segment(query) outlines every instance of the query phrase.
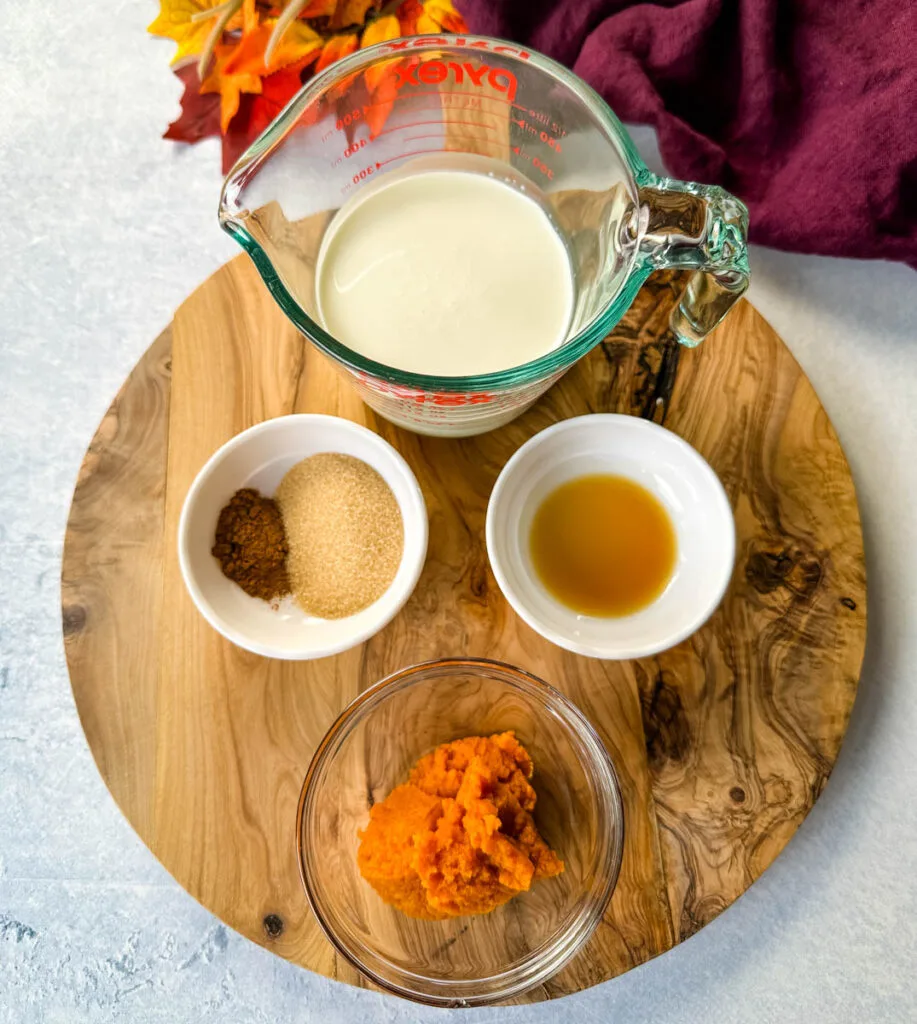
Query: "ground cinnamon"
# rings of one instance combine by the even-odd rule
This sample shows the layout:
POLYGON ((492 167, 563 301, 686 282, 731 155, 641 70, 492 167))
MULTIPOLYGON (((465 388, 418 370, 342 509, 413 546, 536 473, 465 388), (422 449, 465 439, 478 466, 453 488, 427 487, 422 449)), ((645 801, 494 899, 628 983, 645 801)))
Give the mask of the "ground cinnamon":
POLYGON ((223 573, 251 596, 269 601, 291 593, 286 566, 288 547, 280 510, 274 500, 263 496, 256 489, 244 488, 235 493, 219 515, 212 553, 220 563, 223 573))

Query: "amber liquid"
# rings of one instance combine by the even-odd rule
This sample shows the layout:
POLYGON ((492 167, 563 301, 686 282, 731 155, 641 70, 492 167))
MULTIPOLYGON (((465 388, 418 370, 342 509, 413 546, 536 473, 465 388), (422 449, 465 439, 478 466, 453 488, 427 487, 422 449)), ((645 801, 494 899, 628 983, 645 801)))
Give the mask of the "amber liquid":
POLYGON ((534 567, 544 586, 557 600, 580 614, 603 617, 624 616, 647 606, 663 592, 674 570, 677 548, 675 531, 665 508, 648 490, 631 480, 620 476, 597 474, 573 479, 553 490, 536 511, 530 534, 530 550, 534 567))

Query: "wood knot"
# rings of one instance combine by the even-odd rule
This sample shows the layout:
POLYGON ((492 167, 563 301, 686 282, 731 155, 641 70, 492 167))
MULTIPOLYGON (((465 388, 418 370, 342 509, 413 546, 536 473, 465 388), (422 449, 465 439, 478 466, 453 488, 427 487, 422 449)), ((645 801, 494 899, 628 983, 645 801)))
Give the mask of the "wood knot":
POLYGON ((695 903, 686 902, 682 909, 680 925, 681 940, 688 938, 707 925, 723 911, 728 905, 727 901, 721 896, 711 894, 700 899, 695 903))
POLYGON ((268 939, 275 940, 281 936, 284 930, 284 923, 281 917, 272 913, 264 917, 263 922, 263 927, 268 939))
POLYGON ((484 565, 480 563, 476 563, 470 573, 469 585, 472 596, 477 600, 486 604, 488 589, 487 573, 484 565))
POLYGON ((795 599, 804 600, 810 598, 817 588, 822 578, 822 568, 818 559, 800 549, 785 549, 779 552, 765 551, 756 551, 749 556, 745 570, 746 579, 759 593, 769 594, 781 588, 790 592, 795 599))
POLYGON ((63 635, 67 637, 82 631, 86 625, 87 617, 85 608, 79 605, 68 605, 63 607, 62 612, 62 621, 63 635))
POLYGON ((734 786, 729 791, 729 795, 731 800, 736 803, 744 803, 746 796, 744 789, 738 786, 734 786))
POLYGON ((683 761, 692 745, 689 722, 679 692, 665 680, 661 671, 654 681, 649 694, 641 700, 646 747, 649 760, 654 766, 667 761, 683 761))

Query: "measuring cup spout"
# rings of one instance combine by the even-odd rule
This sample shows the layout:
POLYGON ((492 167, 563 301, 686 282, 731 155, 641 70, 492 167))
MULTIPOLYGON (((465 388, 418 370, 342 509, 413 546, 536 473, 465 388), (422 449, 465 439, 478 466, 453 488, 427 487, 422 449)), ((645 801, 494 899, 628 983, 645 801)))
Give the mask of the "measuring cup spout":
POLYGON ((652 269, 695 269, 671 317, 671 328, 680 342, 689 347, 695 347, 713 330, 748 287, 749 277, 747 249, 748 212, 743 203, 720 187, 678 181, 668 178, 656 178, 649 184, 642 185, 639 192, 641 215, 646 220, 640 248, 652 269))

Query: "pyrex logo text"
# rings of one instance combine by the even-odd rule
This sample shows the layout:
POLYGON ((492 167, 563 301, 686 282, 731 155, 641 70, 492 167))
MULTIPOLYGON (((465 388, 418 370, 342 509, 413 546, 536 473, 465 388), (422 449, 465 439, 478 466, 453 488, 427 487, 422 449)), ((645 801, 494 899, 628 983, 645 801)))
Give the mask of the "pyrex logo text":
POLYGON ((469 62, 460 63, 452 61, 431 60, 423 63, 419 62, 395 68, 398 78, 395 87, 399 89, 406 84, 417 85, 423 84, 437 85, 443 82, 453 73, 455 84, 463 84, 467 78, 469 84, 480 87, 485 81, 497 91, 505 93, 510 102, 514 101, 517 88, 517 81, 513 73, 501 68, 494 68, 484 64, 476 67, 469 62))

